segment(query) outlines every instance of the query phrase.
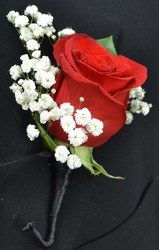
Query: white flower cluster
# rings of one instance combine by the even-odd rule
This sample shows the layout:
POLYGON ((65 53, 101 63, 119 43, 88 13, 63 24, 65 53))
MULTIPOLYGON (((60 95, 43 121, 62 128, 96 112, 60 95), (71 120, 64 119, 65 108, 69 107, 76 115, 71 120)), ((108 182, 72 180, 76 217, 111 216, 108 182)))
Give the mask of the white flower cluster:
POLYGON ((103 122, 95 118, 92 118, 91 115, 90 111, 86 108, 74 110, 74 107, 69 103, 64 103, 59 106, 59 108, 57 104, 49 94, 41 94, 40 98, 39 96, 38 102, 35 101, 31 102, 30 107, 29 107, 32 112, 38 111, 40 115, 40 123, 43 124, 47 123, 49 121, 54 121, 59 120, 61 126, 64 131, 68 136, 68 140, 72 146, 76 147, 80 146, 88 140, 89 134, 91 134, 94 136, 98 136, 103 133, 103 126, 104 128, 103 122))
POLYGON ((144 89, 143 90, 141 86, 130 90, 129 109, 130 110, 126 111, 126 123, 127 125, 131 123, 133 121, 134 117, 134 113, 139 114, 143 114, 145 116, 149 113, 150 109, 152 106, 152 104, 150 103, 144 102, 143 99, 145 97, 145 93, 146 93, 144 89))
MULTIPOLYGON (((43 112, 46 108, 41 103, 41 93, 44 93, 45 99, 46 97, 45 103, 50 102, 50 98, 53 101, 49 94, 48 95, 49 91, 56 82, 56 77, 59 72, 59 69, 51 64, 51 62, 48 56, 41 56, 40 43, 44 36, 49 34, 49 37, 54 36, 55 29, 52 24, 54 18, 49 14, 43 14, 39 12, 37 6, 33 5, 29 5, 24 11, 24 15, 20 15, 19 13, 14 11, 10 11, 7 16, 8 20, 16 27, 19 33, 21 41, 23 40, 24 47, 28 50, 28 54, 25 54, 20 57, 21 65, 15 65, 10 68, 10 74, 14 82, 10 88, 15 95, 16 102, 21 105, 24 110, 30 109, 32 113, 36 111, 42 113, 41 118, 43 124, 47 121, 47 117, 46 112, 44 114, 43 112)), ((47 108, 52 108, 56 105, 47 105, 46 103, 47 108)))
POLYGON ((61 126, 63 129, 68 135, 68 139, 71 145, 75 147, 77 147, 81 145, 87 141, 88 139, 89 133, 93 135, 94 136, 98 136, 103 133, 103 126, 104 128, 103 122, 97 119, 93 118, 90 112, 87 108, 85 108, 74 110, 74 107, 69 103, 63 103, 60 107, 61 112, 60 121, 61 126))
POLYGON ((73 154, 70 154, 70 152, 66 147, 67 146, 62 146, 57 146, 55 150, 55 156, 56 160, 62 163, 63 163, 67 162, 67 166, 71 169, 76 169, 81 167, 82 165, 82 163, 80 159, 77 155, 73 154))
MULTIPOLYGON (((47 104, 47 102, 53 101, 49 94, 44 94, 44 95, 46 99, 45 101, 46 105, 45 106, 41 104, 41 99, 40 90, 43 90, 43 92, 47 92, 48 88, 49 89, 55 84, 56 80, 55 81, 56 75, 59 70, 57 67, 52 66, 50 60, 47 56, 43 56, 39 58, 36 58, 32 57, 31 60, 27 54, 26 55, 22 55, 20 58, 22 62, 21 65, 15 65, 10 68, 10 73, 11 77, 14 81, 10 88, 13 92, 15 94, 16 102, 21 105, 24 110, 28 110, 29 108, 32 112, 39 111, 43 111, 43 109, 46 109, 46 106, 51 108, 55 106, 52 103, 52 106, 47 104)), ((39 51, 33 51, 37 54, 38 54, 39 51)))
MULTIPOLYGON (((42 14, 35 5, 30 5, 24 10, 24 15, 20 15, 18 12, 10 11, 7 16, 8 20, 18 29, 19 36, 28 52, 20 57, 21 64, 12 66, 9 70, 13 83, 10 87, 15 96, 16 102, 25 110, 30 110, 34 117, 39 117, 38 121, 42 125, 50 121, 53 122, 59 120, 61 126, 64 132, 67 134, 70 145, 74 147, 78 147, 85 143, 88 139, 90 134, 94 136, 98 136, 103 133, 103 122, 93 117, 90 111, 86 107, 75 110, 74 106, 68 102, 62 103, 59 107, 51 95, 56 93, 54 86, 56 82, 56 78, 59 72, 59 68, 51 64, 49 57, 42 55, 40 48, 41 43, 45 35, 54 40, 53 43, 55 43, 56 36, 54 34, 55 30, 52 24, 53 22, 53 17, 49 14, 42 14)), ((67 162, 68 167, 71 169, 75 169, 81 167, 82 163, 79 157, 75 154, 71 154, 68 148, 64 146, 57 146, 55 149, 55 158, 62 163, 67 162)), ((36 125, 29 124, 26 129, 27 135, 32 142, 34 140, 39 136, 40 132, 35 126, 36 125)), ((58 31, 58 38, 59 38, 76 33, 73 29, 68 28, 58 31)), ((84 97, 79 97, 79 104, 84 103, 84 97)))
MULTIPOLYGON (((60 120, 60 123, 63 129, 68 135, 68 140, 72 146, 77 147, 81 145, 86 142, 90 133, 95 136, 100 135, 103 131, 103 123, 99 120, 91 117, 91 113, 87 108, 79 109, 75 111, 73 106, 69 103, 62 103, 59 108, 52 98, 49 94, 41 94, 40 98, 39 98, 38 102, 40 106, 43 111, 40 111, 40 123, 43 124, 50 120, 60 120), (76 125, 82 125, 82 127, 76 127, 76 125)), ((64 146, 57 146, 55 150, 55 156, 56 160, 62 163, 67 162, 68 167, 71 169, 75 169, 81 167, 82 163, 79 157, 74 154, 70 154, 70 151, 64 146)), ((34 141, 33 140, 38 137, 39 133, 35 126, 30 124, 27 128, 27 134, 30 140, 34 141)), ((28 91, 34 86, 29 86, 28 91)))
POLYGON ((58 34, 59 39, 60 38, 65 36, 74 34, 76 32, 71 28, 64 28, 64 29, 59 31, 58 34))
POLYGON ((35 125, 29 124, 27 127, 26 132, 27 130, 27 135, 31 141, 35 140, 35 137, 36 139, 39 135, 39 131, 40 130, 36 129, 35 125))
POLYGON ((53 25, 53 16, 50 14, 42 14, 42 13, 38 11, 38 7, 34 5, 30 5, 24 10, 24 15, 20 15, 19 13, 14 11, 10 11, 7 16, 8 21, 12 23, 17 29, 18 30, 20 39, 27 43, 27 49, 32 51, 39 48, 40 44, 39 45, 40 39, 43 39, 44 35, 45 35, 54 40, 56 39, 55 33, 55 29, 53 25), (37 40, 39 41, 37 43, 36 39, 37 40))

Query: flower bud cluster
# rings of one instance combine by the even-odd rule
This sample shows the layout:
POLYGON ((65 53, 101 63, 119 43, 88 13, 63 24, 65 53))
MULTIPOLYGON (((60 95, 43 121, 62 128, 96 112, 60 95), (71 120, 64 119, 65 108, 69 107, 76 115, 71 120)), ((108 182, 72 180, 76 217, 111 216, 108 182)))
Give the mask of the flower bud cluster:
MULTIPOLYGON (((16 102, 22 106, 22 109, 26 110, 30 109, 32 113, 36 111, 42 112, 46 107, 51 107, 50 108, 54 107, 52 97, 51 99, 50 94, 47 94, 47 90, 48 92, 56 82, 56 76, 60 70, 56 67, 51 65, 50 59, 46 55, 38 58, 31 57, 30 59, 27 54, 20 57, 22 62, 21 65, 15 65, 10 68, 10 73, 11 77, 15 82, 9 87, 15 95, 16 102), (41 94, 44 93, 43 96, 43 101, 42 103, 41 94), (49 103, 52 102, 52 104, 49 103), (45 101, 45 106, 44 104, 45 101)), ((38 54, 38 51, 33 51, 38 54)))
POLYGON ((130 90, 129 102, 128 109, 126 112, 126 123, 127 125, 131 123, 132 122, 134 118, 134 114, 143 114, 145 116, 149 113, 150 109, 152 106, 152 104, 144 101, 143 100, 145 96, 145 91, 141 86, 130 90))
POLYGON ((63 103, 60 107, 61 111, 60 124, 63 129, 68 135, 68 139, 71 145, 75 147, 81 146, 84 143, 88 140, 89 134, 91 134, 94 136, 98 136, 103 133, 103 126, 104 128, 103 122, 98 119, 94 118, 92 118, 92 115, 90 111, 86 108, 85 108, 74 110, 74 107, 69 103, 63 103))
POLYGON ((39 131, 40 130, 36 129, 35 125, 29 124, 27 127, 26 132, 27 130, 27 135, 31 141, 35 140, 35 137, 36 139, 39 135, 39 131))
POLYGON ((39 11, 37 6, 33 5, 29 5, 25 10, 23 15, 21 15, 17 12, 13 11, 10 11, 7 16, 8 21, 12 23, 18 31, 20 39, 25 42, 28 42, 27 46, 28 50, 33 50, 33 48, 38 48, 40 45, 41 39, 43 39, 45 35, 50 38, 54 40, 56 39, 55 33, 55 29, 53 25, 53 16, 50 14, 44 14, 40 12, 39 11), (35 41, 38 40, 38 42, 35 41))

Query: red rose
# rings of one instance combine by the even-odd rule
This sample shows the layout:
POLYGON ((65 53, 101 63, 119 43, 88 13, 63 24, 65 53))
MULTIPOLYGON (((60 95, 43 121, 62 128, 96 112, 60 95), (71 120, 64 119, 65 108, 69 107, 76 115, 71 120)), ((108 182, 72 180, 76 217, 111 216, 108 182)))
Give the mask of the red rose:
MULTIPOLYGON (((126 114, 125 116, 129 97, 129 90, 138 87, 145 82, 147 75, 147 68, 121 55, 115 56, 110 53, 93 39, 85 34, 73 34, 61 39, 55 44, 54 51, 54 56, 57 62, 61 67, 62 69, 57 79, 55 96, 53 96, 58 105, 59 105, 65 102, 70 102, 77 110, 79 106, 79 98, 84 97, 84 102, 81 106, 89 109, 93 117, 103 121, 104 125, 104 130, 102 134, 97 137, 90 135, 87 142, 85 144, 86 146, 95 147, 100 145, 107 141, 112 136, 125 124, 126 114)), ((59 120, 55 122, 51 122, 51 126, 48 128, 50 133, 62 141, 67 142, 67 134, 62 129, 59 120)))

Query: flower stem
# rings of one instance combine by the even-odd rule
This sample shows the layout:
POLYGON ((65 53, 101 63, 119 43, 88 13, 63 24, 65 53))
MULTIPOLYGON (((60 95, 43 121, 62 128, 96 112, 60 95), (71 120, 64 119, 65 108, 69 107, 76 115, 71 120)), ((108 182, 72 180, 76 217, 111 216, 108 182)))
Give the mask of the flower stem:
POLYGON ((23 231, 30 231, 34 239, 39 247, 47 248, 51 246, 54 242, 55 238, 56 225, 58 217, 59 212, 62 204, 63 199, 70 181, 70 175, 72 171, 72 170, 68 168, 63 164, 58 164, 57 168, 56 187, 55 191, 55 195, 52 206, 51 213, 50 232, 47 240, 45 241, 42 236, 35 227, 35 225, 33 221, 32 222, 28 222, 24 228, 23 227, 23 231))

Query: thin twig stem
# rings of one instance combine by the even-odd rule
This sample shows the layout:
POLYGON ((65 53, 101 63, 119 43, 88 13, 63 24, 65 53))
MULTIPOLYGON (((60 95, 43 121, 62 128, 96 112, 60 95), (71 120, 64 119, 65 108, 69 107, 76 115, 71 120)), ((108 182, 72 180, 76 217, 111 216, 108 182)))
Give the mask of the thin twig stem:
POLYGON ((55 238, 56 225, 58 217, 59 212, 61 207, 64 196, 67 190, 68 185, 69 185, 71 170, 62 164, 59 166, 57 166, 57 174, 56 183, 55 198, 54 196, 51 212, 50 232, 47 240, 45 241, 42 236, 35 227, 35 225, 33 221, 32 222, 28 222, 24 228, 23 227, 23 231, 29 231, 32 235, 36 242, 38 246, 45 248, 51 247, 54 242, 55 238))

